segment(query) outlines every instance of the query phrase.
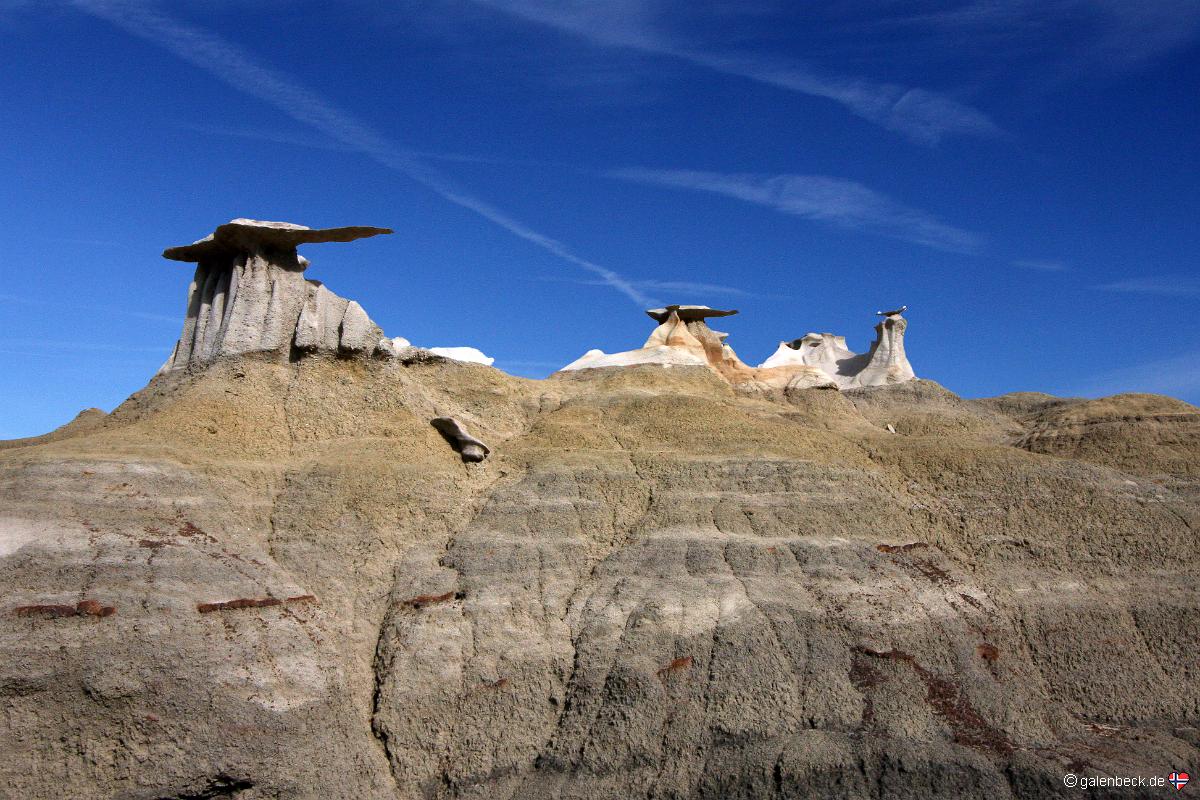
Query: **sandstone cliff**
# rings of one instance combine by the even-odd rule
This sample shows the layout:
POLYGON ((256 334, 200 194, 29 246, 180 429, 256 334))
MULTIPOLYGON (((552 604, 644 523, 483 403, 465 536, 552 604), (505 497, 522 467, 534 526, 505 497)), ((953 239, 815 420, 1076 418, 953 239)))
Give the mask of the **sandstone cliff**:
POLYGON ((1198 763, 1200 693, 1197 531, 1200 527, 1200 409, 1166 398, 1130 394, 1090 402, 1024 394, 970 402, 925 379, 869 388, 742 391, 706 365, 582 370, 537 382, 407 349, 367 359, 320 348, 290 360, 277 352, 215 353, 204 363, 162 373, 112 413, 0 449, 0 788, 15 798, 388 798, 1077 797, 1060 783, 1064 771, 1160 775, 1198 763), (467 464, 430 421, 451 416, 492 450, 485 461, 467 464))

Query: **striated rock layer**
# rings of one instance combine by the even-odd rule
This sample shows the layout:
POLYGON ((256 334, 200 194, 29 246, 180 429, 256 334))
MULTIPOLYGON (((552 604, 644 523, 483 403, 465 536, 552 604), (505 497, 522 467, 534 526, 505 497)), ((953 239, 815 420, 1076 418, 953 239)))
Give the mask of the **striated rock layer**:
POLYGON ((111 414, 0 449, 0 787, 15 798, 794 798, 1068 798, 1063 773, 1160 776, 1199 763, 1200 676, 1193 648, 1199 634, 1200 409, 1143 394, 1088 402, 1025 394, 968 402, 923 379, 887 386, 747 396, 711 369, 582 370, 531 382, 476 364, 423 359, 340 359, 323 350, 299 361, 236 357, 162 374, 111 414), (449 416, 492 449, 486 461, 468 464, 429 421, 449 416))

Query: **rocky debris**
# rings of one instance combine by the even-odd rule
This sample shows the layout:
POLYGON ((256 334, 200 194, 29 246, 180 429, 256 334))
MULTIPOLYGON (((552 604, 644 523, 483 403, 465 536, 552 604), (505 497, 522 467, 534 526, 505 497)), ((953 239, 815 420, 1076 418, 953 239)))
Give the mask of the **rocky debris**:
POLYGON ((780 343, 776 352, 759 366, 759 370, 790 370, 802 367, 807 367, 817 370, 840 388, 886 385, 913 380, 915 375, 906 357, 903 340, 907 322, 900 314, 907 306, 897 310, 877 313, 885 318, 875 326, 876 338, 867 354, 856 354, 848 348, 845 337, 829 333, 810 333, 799 339, 780 343))
POLYGON ((345 354, 372 354, 384 334, 357 302, 336 296, 318 281, 303 278, 308 261, 296 253, 297 245, 324 242, 347 242, 359 238, 391 233, 391 229, 367 227, 312 229, 288 223, 238 219, 218 227, 214 233, 190 245, 169 248, 162 254, 169 259, 198 264, 189 292, 183 332, 162 372, 208 363, 217 358, 253 352, 275 352, 286 358, 293 353, 327 352, 345 354))
POLYGON ((107 617, 116 613, 116 606, 106 606, 94 600, 83 600, 73 605, 59 604, 42 604, 18 606, 12 612, 13 616, 24 617, 32 617, 55 618, 82 616, 101 617, 107 617))
POLYGON ((439 417, 431 420, 431 424, 449 441, 460 454, 463 462, 482 462, 490 452, 490 448, 480 440, 470 435, 459 421, 452 417, 439 417))
POLYGON ((250 608, 264 608, 296 603, 309 603, 316 602, 315 596, 307 594, 280 598, 271 596, 259 598, 242 598, 226 601, 203 603, 197 604, 197 611, 202 614, 228 610, 236 610, 250 608))

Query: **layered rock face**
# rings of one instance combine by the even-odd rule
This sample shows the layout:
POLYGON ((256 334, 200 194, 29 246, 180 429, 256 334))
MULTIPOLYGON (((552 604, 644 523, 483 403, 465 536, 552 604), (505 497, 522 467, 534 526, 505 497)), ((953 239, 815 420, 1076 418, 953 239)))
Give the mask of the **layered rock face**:
MULTIPOLYGON (((108 416, 93 410, 48 436, 0 444, 0 788, 10 797, 90 800, 572 798, 1074 798, 1063 773, 1160 776, 1200 760, 1200 679, 1193 648, 1200 631, 1200 409, 1168 398, 1134 394, 1084 401, 1025 394, 970 401, 924 379, 826 392, 799 384, 841 360, 838 340, 815 362, 749 369, 705 322, 720 312, 680 307, 651 310, 659 325, 642 351, 691 355, 690 369, 653 363, 565 371, 542 382, 516 378, 486 366, 428 357, 322 358, 218 357, 162 373, 108 416), (750 392, 745 387, 778 378, 788 392, 750 392)), ((320 348, 340 348, 350 309, 306 293, 289 335, 320 348)), ((904 353, 885 316, 879 345, 865 359, 886 379, 904 353)), ((1093 797, 1146 796, 1117 790, 1093 797)))
POLYGON ((338 297, 319 282, 302 277, 309 262, 295 251, 299 244, 353 240, 390 232, 389 228, 349 227, 314 230, 289 223, 236 219, 191 245, 169 248, 162 254, 169 259, 198 264, 189 290, 183 332, 163 370, 176 370, 207 363, 219 357, 262 351, 290 353, 292 348, 310 352, 320 350, 347 353, 372 353, 384 335, 357 302, 338 297))

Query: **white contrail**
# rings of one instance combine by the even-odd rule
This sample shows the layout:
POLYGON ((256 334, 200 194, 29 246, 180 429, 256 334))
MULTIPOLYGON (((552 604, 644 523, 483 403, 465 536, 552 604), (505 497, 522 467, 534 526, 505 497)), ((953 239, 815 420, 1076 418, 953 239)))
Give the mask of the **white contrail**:
POLYGON ((604 284, 619 291, 643 308, 657 304, 618 273, 577 255, 559 241, 539 233, 491 205, 456 188, 451 181, 414 154, 280 72, 255 62, 235 46, 204 30, 186 24, 146 6, 119 0, 68 0, 74 7, 88 14, 105 20, 130 33, 164 48, 181 59, 208 72, 234 88, 259 99, 383 165, 412 178, 446 200, 468 210, 565 261, 597 275, 604 284))
POLYGON ((784 174, 780 175, 729 174, 686 170, 660 170, 640 168, 628 168, 606 172, 609 177, 646 184, 705 191, 732 197, 781 212, 853 230, 864 230, 953 253, 979 253, 983 240, 976 234, 947 224, 925 211, 909 207, 859 183, 826 176, 784 174))
POLYGON ((931 91, 857 78, 822 75, 800 64, 705 53, 676 45, 647 26, 640 11, 658 6, 639 3, 565 2, 561 0, 471 0, 477 4, 510 16, 572 33, 600 45, 631 49, 684 61, 709 70, 837 102, 857 116, 923 144, 934 145, 947 135, 999 136, 1003 133, 985 114, 950 97, 931 91))

